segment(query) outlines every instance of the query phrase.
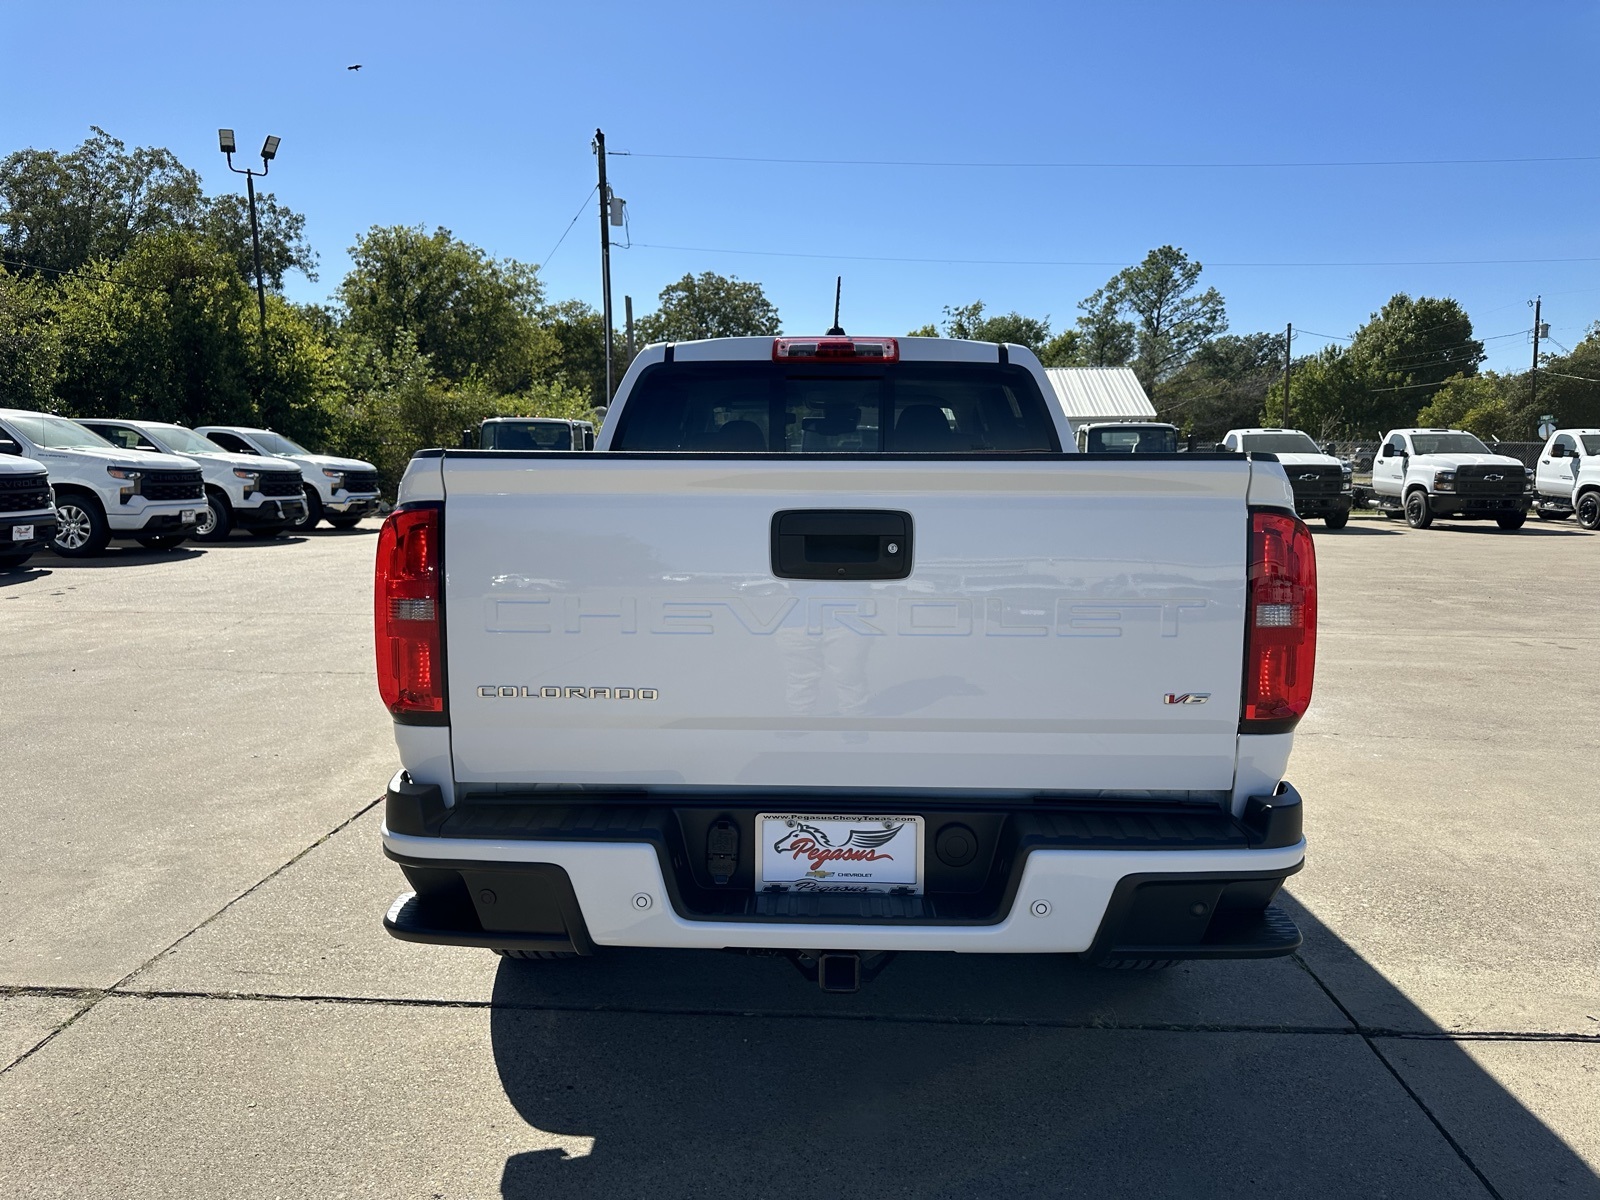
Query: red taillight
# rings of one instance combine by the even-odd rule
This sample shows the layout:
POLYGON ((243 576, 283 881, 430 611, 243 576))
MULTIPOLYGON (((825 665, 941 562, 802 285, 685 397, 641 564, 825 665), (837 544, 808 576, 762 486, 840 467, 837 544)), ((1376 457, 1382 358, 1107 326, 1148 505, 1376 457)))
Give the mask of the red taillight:
POLYGON ((1317 614, 1315 553, 1311 535, 1303 522, 1291 514, 1274 511, 1252 512, 1246 619, 1244 701, 1241 733, 1284 732, 1293 728, 1309 707, 1313 685, 1317 614))
POLYGON ((437 504, 398 508, 387 518, 380 533, 375 570, 375 634, 377 674, 381 698, 394 716, 401 719, 432 716, 442 719, 445 711, 445 684, 443 675, 440 594, 442 574, 441 534, 442 510, 437 504))
POLYGON ((773 357, 775 361, 809 360, 893 362, 898 360, 898 339, 877 337, 869 338, 834 337, 792 338, 774 338, 773 357))

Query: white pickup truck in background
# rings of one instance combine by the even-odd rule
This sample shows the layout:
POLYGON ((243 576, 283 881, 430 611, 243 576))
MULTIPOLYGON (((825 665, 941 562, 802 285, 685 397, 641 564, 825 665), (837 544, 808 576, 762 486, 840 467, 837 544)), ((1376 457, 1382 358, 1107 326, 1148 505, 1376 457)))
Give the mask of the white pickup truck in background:
POLYGON ((85 418, 81 423, 119 447, 140 452, 181 454, 196 461, 204 476, 206 505, 196 525, 194 536, 201 541, 224 541, 236 527, 248 530, 253 536, 270 539, 281 536, 293 523, 304 519, 306 506, 301 469, 291 460, 234 453, 190 429, 169 423, 130 420, 85 418))
POLYGON ((302 472, 305 513, 290 522, 290 528, 301 533, 313 530, 323 518, 336 529, 353 529, 363 517, 378 513, 381 499, 377 467, 362 460, 316 454, 287 437, 272 430, 234 426, 201 426, 195 431, 234 453, 287 459, 298 465, 302 472))
POLYGON ((1353 497, 1351 468, 1322 450, 1308 434, 1294 429, 1257 427, 1229 431, 1217 448, 1230 452, 1272 453, 1284 468, 1294 494, 1296 511, 1303 518, 1321 517, 1328 528, 1339 529, 1347 525, 1353 497))
POLYGON ((403 767, 389 784, 382 845, 411 883, 384 922, 396 937, 536 957, 631 945, 785 952, 827 990, 852 990, 885 952, 917 950, 1070 954, 1110 966, 1147 967, 1191 957, 1263 957, 1291 953, 1301 935, 1271 900, 1304 859, 1299 796, 1283 779, 1296 725, 1311 699, 1316 623, 1315 551, 1282 469, 1269 455, 1078 453, 1037 359, 1025 348, 935 338, 732 338, 646 348, 629 368, 591 454, 436 450, 414 457, 379 542, 376 571, 377 670, 403 767))
POLYGON ((201 470, 193 460, 175 455, 137 453, 118 449, 94 432, 67 418, 33 411, 0 409, 0 453, 16 454, 35 459, 48 470, 56 501, 55 552, 69 558, 99 555, 113 538, 131 539, 150 549, 172 549, 191 535, 205 504, 201 470))
POLYGON ((1374 502, 1389 517, 1402 515, 1413 528, 1426 529, 1436 520, 1495 520, 1502 530, 1521 529, 1532 500, 1527 469, 1518 459, 1494 453, 1472 433, 1440 428, 1395 429, 1386 434, 1374 460, 1371 481, 1374 502))
POLYGON ((1536 509, 1541 518, 1559 520, 1575 513, 1579 524, 1587 530, 1600 530, 1600 428, 1558 430, 1548 440, 1540 455, 1535 475, 1536 509))

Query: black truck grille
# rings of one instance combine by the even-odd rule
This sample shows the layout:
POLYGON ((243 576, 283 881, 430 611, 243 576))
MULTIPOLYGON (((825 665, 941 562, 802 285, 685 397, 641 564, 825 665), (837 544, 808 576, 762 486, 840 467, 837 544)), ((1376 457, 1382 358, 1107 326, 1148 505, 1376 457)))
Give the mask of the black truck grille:
POLYGON ((51 509, 52 503, 47 474, 42 473, 0 476, 0 512, 30 512, 51 509))
POLYGON ((1324 465, 1292 467, 1286 465, 1285 469, 1296 498, 1319 498, 1339 495, 1343 485, 1343 473, 1341 467, 1324 465))
POLYGON ((147 500, 160 501, 203 499, 204 493, 201 471, 195 470, 152 470, 144 472, 139 493, 147 500))
POLYGON ((258 490, 263 496, 274 497, 299 497, 303 490, 302 475, 297 472, 268 472, 261 475, 258 490))
POLYGON ((1517 496, 1522 494, 1526 487, 1526 469, 1520 465, 1513 466, 1493 465, 1486 466, 1468 465, 1456 469, 1456 492, 1460 495, 1489 496, 1517 496))
POLYGON ((368 493, 378 491, 379 485, 378 473, 374 471, 347 471, 345 475, 345 487, 348 492, 355 493, 368 493))

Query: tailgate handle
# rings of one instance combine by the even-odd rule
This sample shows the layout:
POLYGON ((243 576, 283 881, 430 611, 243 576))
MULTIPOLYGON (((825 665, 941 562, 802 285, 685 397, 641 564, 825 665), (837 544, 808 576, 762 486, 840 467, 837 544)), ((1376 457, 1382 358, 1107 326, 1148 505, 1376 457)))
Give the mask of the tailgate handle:
POLYGON ((868 580, 907 578, 912 568, 912 521, 909 513, 886 510, 787 510, 774 514, 771 529, 772 573, 779 578, 868 580))

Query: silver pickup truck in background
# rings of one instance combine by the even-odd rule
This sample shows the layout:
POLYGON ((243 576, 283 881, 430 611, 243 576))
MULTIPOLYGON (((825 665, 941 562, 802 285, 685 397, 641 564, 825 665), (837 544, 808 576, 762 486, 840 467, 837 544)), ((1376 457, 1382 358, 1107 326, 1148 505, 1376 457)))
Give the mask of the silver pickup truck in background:
POLYGON ((375 611, 379 689, 392 715, 402 768, 389 785, 382 845, 410 882, 385 919, 395 937, 539 957, 637 945, 786 952, 827 990, 853 990, 888 951, 1052 952, 1116 967, 1152 967, 1191 957, 1264 957, 1292 952, 1301 936, 1272 898, 1304 859, 1299 796, 1284 779, 1295 726, 1311 700, 1316 625, 1315 551, 1282 469, 1268 454, 1079 454, 1038 362, 1026 348, 931 338, 729 338, 646 348, 630 366, 593 453, 425 450, 411 462, 377 550, 375 611))

